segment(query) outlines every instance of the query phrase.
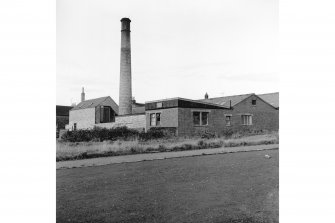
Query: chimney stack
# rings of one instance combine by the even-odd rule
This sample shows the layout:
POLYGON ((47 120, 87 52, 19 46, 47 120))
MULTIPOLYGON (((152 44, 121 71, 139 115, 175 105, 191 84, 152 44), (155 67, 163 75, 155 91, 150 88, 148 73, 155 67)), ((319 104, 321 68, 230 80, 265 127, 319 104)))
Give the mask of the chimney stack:
POLYGON ((119 113, 120 115, 124 115, 131 114, 132 112, 132 98, 131 75, 131 55, 130 32, 130 24, 131 20, 128 18, 122 18, 121 21, 121 47, 120 70, 120 75, 119 98, 119 113))
POLYGON ((206 99, 208 99, 208 95, 206 91, 205 98, 206 99))
POLYGON ((82 87, 81 100, 81 102, 85 101, 85 96, 84 87, 82 87))

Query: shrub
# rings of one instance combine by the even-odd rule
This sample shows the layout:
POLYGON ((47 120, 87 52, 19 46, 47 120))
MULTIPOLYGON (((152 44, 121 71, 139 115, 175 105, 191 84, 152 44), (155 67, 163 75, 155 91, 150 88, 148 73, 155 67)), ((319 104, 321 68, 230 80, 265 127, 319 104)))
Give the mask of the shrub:
POLYGON ((74 142, 79 142, 98 141, 102 141, 109 140, 114 141, 119 139, 126 140, 132 139, 137 137, 140 133, 138 131, 131 129, 126 128, 128 127, 118 127, 109 129, 105 128, 100 128, 96 127, 92 129, 79 130, 73 131, 68 131, 62 135, 62 139, 63 141, 74 142))
POLYGON ((138 136, 139 140, 144 141, 159 139, 163 138, 167 138, 171 136, 169 132, 167 132, 167 130, 163 128, 151 128, 146 132, 140 132, 138 136))
POLYGON ((158 151, 163 152, 167 151, 167 147, 161 144, 158 146, 158 151))
POLYGON ((225 129, 223 132, 223 136, 227 138, 233 137, 232 136, 233 134, 237 132, 235 130, 235 132, 231 129, 225 129))
POLYGON ((200 142, 199 140, 197 144, 199 148, 205 148, 206 147, 206 143, 202 140, 200 140, 200 142))
POLYGON ((204 139, 209 139, 217 137, 216 136, 216 134, 215 133, 208 130, 203 131, 200 135, 200 137, 204 139))
POLYGON ((93 129, 89 129, 72 131, 68 131, 63 134, 61 138, 63 141, 70 142, 86 142, 93 141, 95 142, 100 141, 100 142, 108 140, 114 141, 119 140, 133 140, 137 138, 142 141, 154 140, 157 139, 166 138, 170 137, 173 133, 169 129, 161 128, 152 128, 145 132, 140 132, 136 130, 128 128, 124 126, 125 127, 118 127, 109 129, 105 128, 95 127, 93 129))

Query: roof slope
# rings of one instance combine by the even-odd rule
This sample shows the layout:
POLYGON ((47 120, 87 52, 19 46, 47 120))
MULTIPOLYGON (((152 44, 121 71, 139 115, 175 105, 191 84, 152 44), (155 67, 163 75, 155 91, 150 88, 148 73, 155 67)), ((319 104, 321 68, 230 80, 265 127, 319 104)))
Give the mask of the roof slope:
POLYGON ((89 108, 95 108, 96 106, 103 105, 110 105, 117 114, 118 114, 118 106, 110 96, 105 96, 107 97, 103 97, 87 100, 81 102, 72 109, 70 110, 77 110, 89 108))
POLYGON ((258 96, 265 101, 273 106, 277 108, 279 108, 279 92, 273 92, 275 93, 260 94, 256 95, 258 96))
POLYGON ((230 100, 231 102, 231 106, 234 106, 245 99, 252 95, 254 95, 254 93, 250 93, 250 94, 237 95, 221 97, 205 99, 198 100, 198 101, 212 103, 221 105, 229 107, 230 105, 230 100))
POLYGON ((56 116, 69 116, 69 111, 73 108, 72 106, 68 106, 56 105, 56 116))

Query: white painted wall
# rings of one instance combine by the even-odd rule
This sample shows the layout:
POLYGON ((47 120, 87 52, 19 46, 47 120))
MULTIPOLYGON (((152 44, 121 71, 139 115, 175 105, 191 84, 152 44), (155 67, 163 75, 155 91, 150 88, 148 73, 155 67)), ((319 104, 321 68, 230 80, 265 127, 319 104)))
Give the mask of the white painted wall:
POLYGON ((82 129, 93 128, 95 124, 95 108, 86 108, 88 109, 72 110, 74 111, 71 110, 69 114, 69 124, 67 128, 71 130, 72 130, 74 122, 75 123, 77 123, 77 129, 82 129))
POLYGON ((95 124, 95 126, 105 128, 111 128, 116 127, 127 126, 128 128, 139 129, 145 129, 146 127, 146 118, 145 114, 140 114, 142 115, 136 115, 120 116, 116 116, 115 118, 115 122, 109 123, 103 123, 95 124))

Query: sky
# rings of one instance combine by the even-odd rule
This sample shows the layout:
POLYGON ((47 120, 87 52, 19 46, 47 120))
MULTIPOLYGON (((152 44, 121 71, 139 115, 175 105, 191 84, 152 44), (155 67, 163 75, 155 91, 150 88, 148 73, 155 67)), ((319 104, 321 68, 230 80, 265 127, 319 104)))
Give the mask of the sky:
POLYGON ((142 102, 177 97, 193 99, 202 99, 207 91, 210 98, 231 95, 253 93, 259 94, 279 91, 279 77, 276 57, 279 45, 278 36, 278 0, 159 0, 112 0, 56 0, 56 105, 69 105, 80 102, 81 87, 85 87, 86 99, 110 96, 118 103, 119 93, 121 26, 120 18, 126 17, 131 18, 132 92, 137 102, 142 102))

